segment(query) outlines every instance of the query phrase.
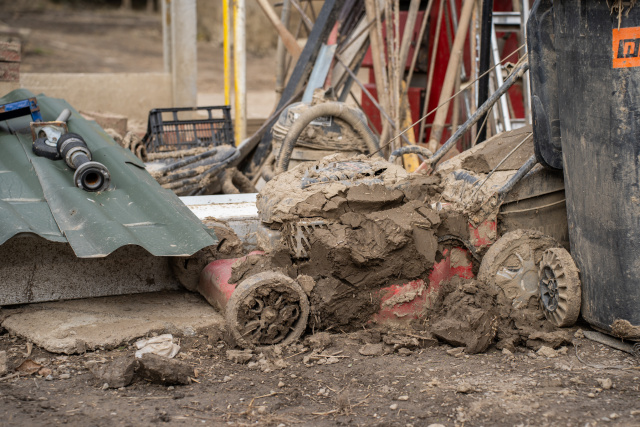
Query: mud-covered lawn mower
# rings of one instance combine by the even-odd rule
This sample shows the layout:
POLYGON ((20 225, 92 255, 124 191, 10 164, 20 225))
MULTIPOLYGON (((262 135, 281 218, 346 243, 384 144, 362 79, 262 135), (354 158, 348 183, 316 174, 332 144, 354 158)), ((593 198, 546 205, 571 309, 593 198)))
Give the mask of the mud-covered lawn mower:
POLYGON ((248 348, 295 342, 307 329, 352 330, 368 325, 380 325, 394 328, 410 326, 427 315, 435 300, 440 286, 454 277, 496 282, 515 307, 540 303, 549 322, 561 327, 574 325, 580 310, 580 283, 577 269, 567 250, 568 238, 562 175, 534 164, 530 127, 501 134, 439 165, 432 175, 408 173, 400 166, 379 158, 332 156, 316 162, 308 162, 278 175, 267 184, 258 197, 261 226, 258 240, 264 252, 255 252, 243 258, 216 260, 203 269, 198 289, 212 304, 224 312, 229 332, 239 346, 248 348))

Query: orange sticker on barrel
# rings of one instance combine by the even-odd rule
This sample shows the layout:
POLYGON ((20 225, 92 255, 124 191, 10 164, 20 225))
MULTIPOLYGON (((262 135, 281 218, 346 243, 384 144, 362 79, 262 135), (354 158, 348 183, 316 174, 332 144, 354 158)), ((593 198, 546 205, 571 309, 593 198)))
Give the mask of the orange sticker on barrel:
POLYGON ((613 29, 613 68, 627 68, 640 66, 640 27, 630 27, 632 28, 613 29))

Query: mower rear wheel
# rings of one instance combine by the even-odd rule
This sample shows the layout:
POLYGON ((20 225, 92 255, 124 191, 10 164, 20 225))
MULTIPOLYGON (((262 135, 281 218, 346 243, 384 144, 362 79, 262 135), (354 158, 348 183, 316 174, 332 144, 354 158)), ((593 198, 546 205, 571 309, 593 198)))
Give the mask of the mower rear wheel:
POLYGON ((540 283, 540 298, 543 310, 547 320, 559 327, 568 327, 574 325, 580 313, 581 301, 581 286, 578 269, 570 253, 563 248, 552 248, 545 251, 539 269, 540 283))

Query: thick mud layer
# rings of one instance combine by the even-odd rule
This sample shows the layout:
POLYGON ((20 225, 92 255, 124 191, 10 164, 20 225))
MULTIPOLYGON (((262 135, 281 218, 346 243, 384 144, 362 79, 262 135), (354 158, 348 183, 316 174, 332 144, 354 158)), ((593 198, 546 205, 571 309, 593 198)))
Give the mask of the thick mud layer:
POLYGON ((440 340, 456 347, 465 347, 465 352, 471 354, 485 352, 493 343, 499 349, 514 351, 516 346, 524 346, 537 350, 544 346, 555 348, 571 342, 571 334, 569 330, 557 328, 545 318, 537 300, 531 298, 526 306, 514 307, 511 301, 498 286, 475 280, 464 280, 456 277, 440 288, 434 307, 426 313, 424 327, 440 340))
MULTIPOLYGON (((267 184, 258 197, 258 208, 263 225, 282 232, 280 246, 270 251, 264 259, 248 257, 246 261, 235 266, 232 281, 269 269, 280 271, 293 278, 304 278, 301 284, 310 299, 309 326, 314 330, 348 331, 362 328, 380 311, 386 288, 420 279, 427 283, 434 264, 445 258, 445 249, 473 244, 470 233, 468 212, 443 206, 439 202, 445 202, 440 176, 410 175, 399 166, 362 156, 350 160, 338 155, 299 167, 278 176, 267 184)), ((454 280, 442 287, 435 303, 414 326, 426 329, 441 341, 464 347, 467 353, 484 352, 493 342, 500 348, 512 349, 517 345, 526 345, 535 349, 544 345, 556 348, 569 338, 546 320, 536 298, 524 298, 518 309, 513 306, 513 295, 505 295, 505 290, 493 283, 454 280)), ((482 255, 474 250, 475 246, 470 248, 474 273, 478 271, 482 255)), ((495 235, 485 237, 489 242, 496 239, 495 235)))
MULTIPOLYGON (((247 261, 247 263, 276 263, 292 277, 303 275, 313 281, 314 285, 309 293, 311 306, 310 325, 315 329, 351 330, 361 328, 380 308, 380 289, 386 286, 405 283, 418 278, 425 279, 438 256, 438 233, 442 220, 438 212, 430 206, 439 192, 439 178, 421 175, 410 176, 403 168, 381 160, 369 159, 364 156, 348 159, 338 155, 307 165, 302 165, 277 177, 266 185, 257 199, 260 216, 265 225, 282 230, 283 240, 281 249, 268 254, 273 261, 247 261), (288 253, 291 263, 283 262, 283 253, 288 253)), ((237 271, 257 269, 244 266, 237 266, 237 271)))

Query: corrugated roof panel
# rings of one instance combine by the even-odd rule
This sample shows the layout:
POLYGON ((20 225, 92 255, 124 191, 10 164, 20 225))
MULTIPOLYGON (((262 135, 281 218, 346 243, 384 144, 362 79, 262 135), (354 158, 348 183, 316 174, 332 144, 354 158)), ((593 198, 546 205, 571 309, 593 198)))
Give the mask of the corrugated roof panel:
MULTIPOLYGON (((69 131, 82 135, 93 154, 93 160, 103 163, 111 173, 111 186, 108 191, 93 193, 81 190, 73 184, 73 172, 63 160, 54 161, 34 155, 31 149, 32 141, 30 133, 21 133, 31 119, 27 117, 5 121, 16 132, 12 135, 0 129, 0 187, 2 219, 0 226, 0 238, 3 242, 17 233, 32 232, 53 241, 68 241, 78 257, 103 257, 125 245, 140 245, 155 256, 176 256, 193 254, 202 248, 217 243, 217 239, 206 230, 194 214, 170 191, 162 188, 144 169, 144 164, 129 151, 118 146, 101 128, 83 118, 65 101, 38 95, 38 103, 45 120, 54 120, 65 107, 74 112, 68 123, 69 131)), ((8 103, 33 96, 29 91, 17 90, 0 99, 0 103, 8 103)))

